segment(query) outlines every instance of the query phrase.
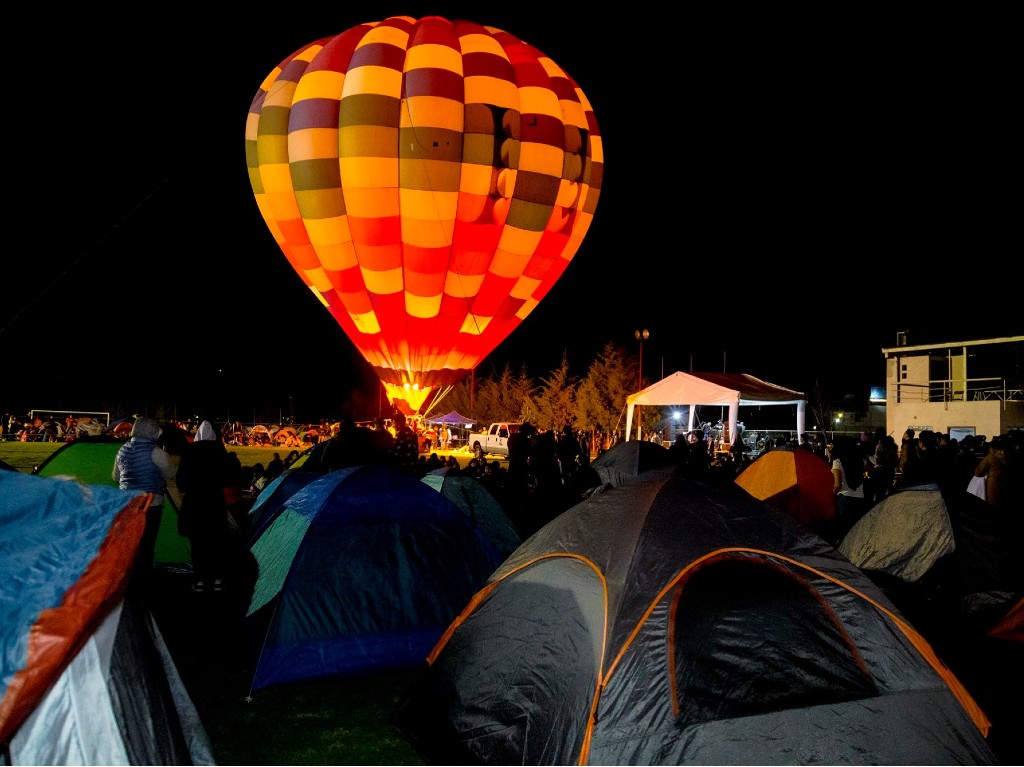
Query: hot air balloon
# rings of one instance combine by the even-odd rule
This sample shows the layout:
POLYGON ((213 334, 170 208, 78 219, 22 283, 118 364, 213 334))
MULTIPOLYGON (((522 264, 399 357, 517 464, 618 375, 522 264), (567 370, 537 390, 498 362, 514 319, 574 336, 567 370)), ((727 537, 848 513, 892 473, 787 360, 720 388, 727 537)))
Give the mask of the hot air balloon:
POLYGON ((552 59, 506 31, 468 21, 398 16, 360 25, 306 45, 279 64, 261 84, 248 112, 245 140, 249 176, 259 210, 289 263, 333 316, 378 376, 391 403, 411 414, 468 374, 535 309, 576 254, 595 214, 603 172, 603 146, 592 107, 576 82, 552 59))

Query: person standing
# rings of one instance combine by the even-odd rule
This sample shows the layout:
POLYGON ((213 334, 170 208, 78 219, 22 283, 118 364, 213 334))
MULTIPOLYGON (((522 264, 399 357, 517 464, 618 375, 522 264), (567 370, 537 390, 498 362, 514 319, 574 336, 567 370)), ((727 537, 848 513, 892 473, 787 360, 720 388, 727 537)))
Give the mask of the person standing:
POLYGON ((677 441, 685 440, 676 451, 676 461, 681 471, 682 476, 701 481, 706 481, 710 476, 712 461, 708 442, 706 441, 704 431, 696 429, 677 438, 677 441))
POLYGON ((573 478, 582 461, 582 449, 571 426, 567 424, 563 426, 562 434, 558 441, 556 450, 561 474, 561 480, 564 485, 571 486, 573 478))
POLYGON ((223 490, 226 506, 229 513, 229 527, 234 532, 241 530, 247 523, 247 506, 242 495, 242 480, 243 468, 238 453, 233 451, 227 451, 227 463, 226 480, 223 490))
POLYGON ((866 510, 866 502, 864 482, 865 468, 865 460, 860 445, 851 438, 844 435, 836 435, 831 453, 832 458, 833 490, 836 500, 836 524, 838 532, 837 540, 841 540, 850 529, 860 518, 866 510))
POLYGON ((280 456, 279 452, 274 452, 273 457, 266 467, 264 473, 270 482, 277 477, 284 469, 284 463, 280 456))
POLYGON ((224 490, 231 480, 228 453, 218 433, 207 419, 200 423, 193 440, 180 459, 176 481, 182 496, 179 518, 179 531, 190 540, 193 566, 193 591, 199 592, 223 590, 230 558, 230 528, 224 490))
POLYGON ((974 476, 974 472, 981 459, 974 453, 975 443, 975 435, 967 434, 959 442, 957 446, 957 454, 954 456, 950 470, 950 485, 954 492, 961 492, 965 490, 974 476))
POLYGON ((439 429, 435 426, 429 426, 425 432, 424 437, 424 453, 428 453, 439 448, 439 429))
POLYGON ((397 468, 401 471, 414 476, 418 474, 419 441, 417 435, 408 424, 404 413, 398 411, 393 418, 396 429, 392 451, 397 468))
POLYGON ((899 466, 899 448, 890 434, 882 434, 875 448, 873 466, 871 470, 871 486, 872 499, 875 504, 880 501, 891 493, 895 484, 896 471, 899 466))
POLYGON ((899 455, 900 487, 909 487, 923 482, 918 442, 915 430, 908 427, 902 436, 899 455))
POLYGON ((136 557, 132 580, 144 591, 150 591, 152 583, 152 570, 156 540, 160 527, 167 481, 175 477, 176 467, 169 455, 158 443, 163 429, 154 419, 142 416, 136 419, 131 431, 129 440, 120 447, 116 455, 112 471, 112 478, 121 489, 153 494, 147 515, 144 533, 136 557))
POLYGON ((975 468, 974 477, 985 477, 985 499, 989 505, 1010 512, 1019 518, 1015 522, 1020 525, 1020 515, 1024 505, 1024 472, 1021 468, 1019 450, 1008 434, 994 436, 988 445, 988 451, 975 468))

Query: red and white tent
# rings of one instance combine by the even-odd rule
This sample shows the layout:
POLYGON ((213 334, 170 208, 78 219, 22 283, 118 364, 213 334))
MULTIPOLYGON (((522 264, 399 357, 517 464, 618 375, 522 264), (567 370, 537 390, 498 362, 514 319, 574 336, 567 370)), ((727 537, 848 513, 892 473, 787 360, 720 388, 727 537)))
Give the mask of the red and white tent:
POLYGON ((729 407, 729 434, 737 434, 738 407, 754 405, 796 405, 796 431, 798 435, 805 431, 806 398, 803 393, 776 385, 746 374, 708 373, 692 373, 676 372, 639 391, 627 396, 626 437, 630 439, 634 408, 638 405, 647 406, 690 405, 689 430, 694 428, 695 405, 717 405, 729 407))

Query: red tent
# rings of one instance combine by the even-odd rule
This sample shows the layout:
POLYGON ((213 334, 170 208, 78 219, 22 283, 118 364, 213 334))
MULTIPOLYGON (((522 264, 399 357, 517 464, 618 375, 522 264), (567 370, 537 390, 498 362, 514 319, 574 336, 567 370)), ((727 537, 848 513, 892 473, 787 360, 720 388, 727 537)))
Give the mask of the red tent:
POLYGON ((829 464, 807 449, 793 450, 775 450, 762 454, 736 478, 735 483, 752 495, 805 524, 832 521, 835 516, 835 502, 833 494, 833 477, 829 464))
POLYGON ((1021 598, 993 628, 989 630, 986 636, 1024 643, 1024 598, 1021 598))

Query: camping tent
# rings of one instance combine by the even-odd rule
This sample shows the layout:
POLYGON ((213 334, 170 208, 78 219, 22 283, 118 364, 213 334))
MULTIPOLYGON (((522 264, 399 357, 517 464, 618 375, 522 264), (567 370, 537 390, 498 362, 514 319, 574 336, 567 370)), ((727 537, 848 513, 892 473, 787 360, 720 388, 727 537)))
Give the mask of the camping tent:
POLYGON ((392 452, 394 441, 390 433, 385 430, 352 425, 351 422, 346 422, 335 436, 321 441, 301 454, 298 460, 290 468, 323 473, 340 468, 372 464, 394 464, 394 456, 392 452))
POLYGON ((475 477, 451 472, 447 467, 429 472, 421 478, 422 482, 441 493, 462 510, 488 537, 503 556, 511 554, 522 542, 521 536, 502 505, 486 487, 475 477))
POLYGON ((839 551, 859 568, 888 574, 908 583, 917 582, 942 559, 953 554, 956 548, 953 525, 945 502, 937 484, 926 484, 907 488, 884 498, 870 509, 852 526, 838 546, 839 551))
POLYGON ((1004 639, 1024 644, 1024 597, 1021 597, 1016 603, 987 633, 990 638, 1004 639))
POLYGON ((931 587, 940 587, 958 595, 961 608, 969 612, 1009 602, 1024 589, 1024 562, 1015 543, 1019 540, 1009 516, 996 513, 991 505, 965 492, 947 494, 934 482, 905 488, 884 498, 855 523, 838 546, 840 552, 875 579, 875 574, 881 574, 885 585, 915 584, 923 581, 931 587))
POLYGON ((654 468, 670 465, 674 461, 672 453, 662 445, 644 440, 635 440, 618 443, 602 453, 589 463, 602 483, 617 486, 634 480, 642 473, 654 468))
POLYGON ((290 497, 299 490, 323 475, 313 471, 303 471, 295 469, 285 469, 261 490, 248 512, 248 530, 250 543, 258 538, 262 533, 276 518, 290 497))
POLYGON ((133 595, 125 596, 131 565, 143 532, 150 495, 101 486, 16 473, 0 473, 0 576, 0 676, 4 689, 0 705, 0 741, 5 747, 6 764, 215 764, 207 737, 154 619, 133 595))
POLYGON ((598 492, 561 514, 532 536, 496 570, 431 652, 425 673, 402 698, 394 722, 429 764, 868 764, 994 763, 986 738, 988 719, 928 644, 869 579, 814 533, 731 484, 718 488, 678 476, 668 467, 650 471, 631 484, 598 492))
POLYGON ((426 418, 425 422, 429 424, 442 424, 454 428, 462 429, 457 439, 453 437, 450 447, 458 443, 464 443, 469 430, 475 423, 474 419, 464 416, 454 410, 440 416, 426 418))
POLYGON ((805 524, 822 526, 835 519, 834 479, 829 463, 810 451, 802 449, 792 450, 771 450, 759 456, 736 477, 735 483, 753 496, 805 524))
POLYGON ((128 417, 112 421, 104 430, 105 434, 116 437, 120 439, 125 440, 129 438, 134 422, 133 418, 128 417))
POLYGON ((747 374, 688 373, 676 372, 641 390, 627 396, 626 439, 630 439, 634 408, 638 405, 649 406, 691 405, 688 429, 692 431, 694 427, 695 406, 708 405, 729 406, 729 435, 737 434, 738 410, 739 406, 772 405, 796 405, 796 432, 801 435, 805 430, 806 397, 803 393, 772 384, 747 374))
POLYGON ((347 467, 322 475, 293 494, 250 547, 260 569, 248 612, 248 631, 258 644, 252 689, 309 678, 350 675, 385 669, 411 668, 420 665, 445 628, 504 558, 481 529, 448 499, 414 477, 387 466, 347 467))
POLYGON ((429 417, 424 419, 426 423, 433 424, 444 424, 452 426, 457 426, 465 428, 472 426, 475 422, 474 419, 468 418, 460 414, 456 411, 450 411, 449 413, 435 417, 429 417))
MULTIPOLYGON (((113 465, 119 449, 125 441, 107 436, 85 437, 66 443, 56 450, 34 470, 33 474, 45 477, 71 476, 84 484, 115 486, 112 476, 113 465)), ((189 541, 178 532, 178 510, 171 493, 165 493, 163 511, 154 551, 154 564, 169 565, 187 565, 191 563, 191 550, 189 541)))

